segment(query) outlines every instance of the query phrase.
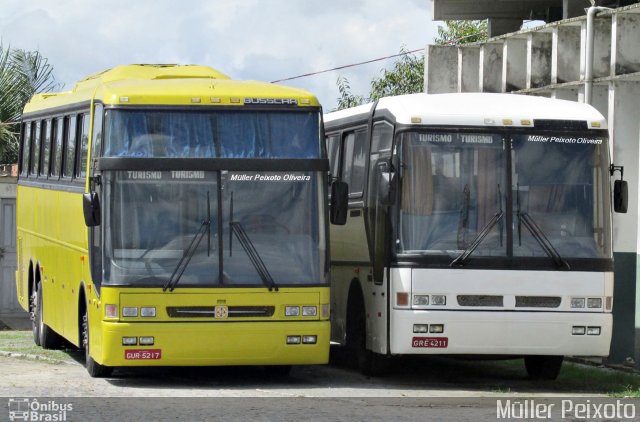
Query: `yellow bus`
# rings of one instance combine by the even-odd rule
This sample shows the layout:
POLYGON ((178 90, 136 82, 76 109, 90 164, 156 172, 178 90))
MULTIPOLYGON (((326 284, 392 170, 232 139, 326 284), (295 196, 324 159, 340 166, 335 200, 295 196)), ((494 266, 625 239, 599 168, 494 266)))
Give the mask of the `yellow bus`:
POLYGON ((65 92, 34 95, 23 113, 17 203, 17 292, 20 305, 32 315, 34 341, 46 349, 60 347, 65 341, 85 350, 87 370, 91 376, 109 376, 114 367, 139 366, 262 365, 270 372, 286 375, 291 365, 327 363, 329 350, 329 303, 327 233, 327 182, 328 162, 322 140, 321 108, 316 98, 306 91, 252 81, 236 81, 209 67, 190 65, 124 65, 87 77, 65 92))

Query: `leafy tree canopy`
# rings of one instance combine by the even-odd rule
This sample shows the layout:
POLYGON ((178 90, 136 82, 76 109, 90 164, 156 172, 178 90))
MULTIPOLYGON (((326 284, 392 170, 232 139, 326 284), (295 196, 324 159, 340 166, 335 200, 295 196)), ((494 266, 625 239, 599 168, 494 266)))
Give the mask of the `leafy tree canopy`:
POLYGON ((438 45, 455 45, 479 42, 487 40, 488 36, 488 20, 450 20, 445 22, 446 24, 446 28, 439 25, 437 30, 439 35, 435 38, 435 43, 438 45))

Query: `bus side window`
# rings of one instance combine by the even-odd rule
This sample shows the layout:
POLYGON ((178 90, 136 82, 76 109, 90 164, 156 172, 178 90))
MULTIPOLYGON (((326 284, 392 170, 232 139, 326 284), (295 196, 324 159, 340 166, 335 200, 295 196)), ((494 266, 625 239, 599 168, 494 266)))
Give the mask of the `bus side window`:
POLYGON ((29 174, 37 177, 39 165, 40 153, 41 127, 42 123, 39 121, 32 125, 32 135, 34 135, 33 140, 31 147, 31 152, 30 167, 29 174))
POLYGON ((342 180, 349 184, 349 198, 358 198, 362 196, 363 192, 366 164, 367 151, 366 144, 366 130, 363 129, 348 133, 344 136, 342 163, 342 180))
POLYGON ((103 118, 103 111, 104 109, 102 104, 96 103, 94 106, 94 118, 92 140, 92 152, 91 150, 92 161, 100 156, 101 156, 102 126, 103 118))
POLYGON ((60 171, 62 155, 63 125, 63 118, 56 118, 53 122, 51 153, 50 173, 52 177, 57 178, 60 176, 60 171))
POLYGON ((76 176, 82 180, 86 177, 88 148, 89 132, 90 121, 89 114, 85 113, 80 115, 78 121, 78 125, 79 133, 76 134, 76 139, 78 139, 78 135, 80 135, 80 144, 78 150, 78 160, 76 163, 76 176))
POLYGON ((330 173, 333 179, 338 179, 338 171, 340 144, 340 138, 339 134, 333 134, 326 137, 327 155, 329 160, 330 166, 330 173))
POLYGON ((41 144, 41 160, 39 172, 39 175, 46 178, 48 176, 50 156, 51 138, 51 119, 46 119, 48 120, 43 121, 42 127, 41 144))
POLYGON ((381 122, 374 124, 373 128, 372 137, 372 144, 371 151, 372 153, 379 152, 390 151, 392 146, 393 129, 392 125, 386 122, 381 122))
POLYGON ((23 124, 22 140, 21 147, 21 162, 20 175, 25 177, 28 173, 29 165, 29 160, 31 137, 31 129, 32 123, 28 122, 23 124))
POLYGON ((76 137, 76 116, 67 116, 65 119, 64 152, 63 157, 62 176, 66 178, 72 178, 75 173, 74 172, 76 137))

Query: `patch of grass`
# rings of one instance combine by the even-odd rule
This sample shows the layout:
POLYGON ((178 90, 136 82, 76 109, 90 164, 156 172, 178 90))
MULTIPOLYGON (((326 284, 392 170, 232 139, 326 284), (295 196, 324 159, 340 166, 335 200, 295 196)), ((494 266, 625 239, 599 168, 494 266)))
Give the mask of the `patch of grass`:
POLYGON ((79 353, 75 349, 47 350, 34 344, 32 333, 29 331, 0 331, 0 351, 28 355, 36 356, 47 359, 61 361, 74 361, 71 355, 79 353))

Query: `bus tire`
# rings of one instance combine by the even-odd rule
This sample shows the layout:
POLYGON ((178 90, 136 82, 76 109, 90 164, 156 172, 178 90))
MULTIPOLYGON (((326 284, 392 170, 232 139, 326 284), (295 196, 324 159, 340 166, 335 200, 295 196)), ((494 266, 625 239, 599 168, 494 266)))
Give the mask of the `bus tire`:
POLYGON ((37 289, 36 312, 36 319, 38 327, 39 341, 40 346, 46 349, 57 349, 61 347, 62 341, 61 337, 43 321, 43 308, 42 287, 40 284, 37 289))
POLYGON ((34 342, 37 346, 41 346, 40 339, 40 328, 38 312, 37 295, 38 293, 37 286, 34 285, 31 291, 31 294, 29 299, 30 311, 30 316, 32 324, 32 331, 34 342))
POLYGON ((364 300, 361 293, 358 291, 350 302, 348 312, 348 318, 347 347, 353 356, 358 368, 363 375, 370 376, 383 376, 387 374, 389 369, 389 363, 387 357, 371 351, 366 348, 366 325, 364 300))
POLYGON ((112 372, 113 368, 99 364, 91 357, 90 353, 89 340, 90 336, 88 319, 88 313, 86 309, 82 318, 82 345, 84 346, 85 354, 85 366, 90 376, 94 378, 100 378, 109 376, 112 372))
POLYGON ((526 356, 524 359, 526 371, 530 379, 535 380, 555 380, 558 376, 560 372, 563 360, 563 356, 526 356))

